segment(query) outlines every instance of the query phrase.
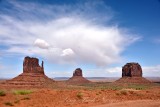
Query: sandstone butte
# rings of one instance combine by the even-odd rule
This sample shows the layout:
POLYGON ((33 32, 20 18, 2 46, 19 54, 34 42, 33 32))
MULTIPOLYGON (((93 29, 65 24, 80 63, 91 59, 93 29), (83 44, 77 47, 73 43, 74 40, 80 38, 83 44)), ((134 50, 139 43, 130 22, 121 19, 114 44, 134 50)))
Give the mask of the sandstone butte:
MULTIPOLYGON (((55 82, 54 80, 49 78, 45 75, 44 68, 44 64, 43 60, 40 67, 39 62, 39 60, 37 58, 29 57, 28 56, 24 58, 23 65, 23 73, 14 78, 10 80, 8 80, 3 84, 10 86, 38 86, 42 87, 47 85, 51 85, 51 86, 56 83, 55 82)), ((122 78, 121 78, 114 82, 115 83, 151 83, 150 81, 142 77, 142 70, 141 66, 137 63, 128 63, 122 67, 122 78)), ((78 84, 91 83, 90 81, 83 77, 82 69, 81 68, 77 68, 73 73, 73 76, 66 81, 65 83, 68 84, 78 84)))
POLYGON ((140 65, 137 63, 131 62, 133 63, 128 63, 122 67, 122 78, 118 79, 120 80, 115 81, 115 83, 151 83, 151 82, 143 77, 142 76, 143 72, 142 74, 142 69, 140 65))
POLYGON ((83 77, 82 70, 81 68, 77 68, 73 73, 73 76, 68 80, 67 81, 68 84, 77 84, 90 83, 90 81, 83 77))
POLYGON ((28 57, 28 56, 24 58, 23 65, 23 73, 14 78, 10 80, 8 80, 6 81, 6 85, 22 86, 42 86, 47 84, 51 84, 54 83, 54 80, 47 77, 44 72, 44 64, 43 60, 40 67, 39 63, 39 59, 31 57, 28 57))

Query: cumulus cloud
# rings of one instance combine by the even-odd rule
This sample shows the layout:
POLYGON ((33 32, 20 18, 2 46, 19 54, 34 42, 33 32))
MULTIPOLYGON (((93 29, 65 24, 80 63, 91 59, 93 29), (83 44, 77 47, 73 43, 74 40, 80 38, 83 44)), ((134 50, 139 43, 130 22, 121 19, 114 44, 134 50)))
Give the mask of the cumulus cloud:
POLYGON ((10 14, 11 12, 16 14, 16 17, 5 14, 0 14, 0 29, 2 29, 0 33, 0 42, 9 47, 5 50, 1 50, 5 52, 13 54, 14 53, 24 54, 28 53, 41 56, 55 63, 59 63, 63 62, 68 63, 74 62, 75 63, 87 63, 96 65, 101 66, 106 66, 113 63, 119 62, 121 59, 121 54, 127 47, 129 44, 133 43, 140 38, 136 35, 131 33, 121 28, 116 25, 110 25, 109 22, 111 20, 112 16, 110 12, 110 8, 102 3, 85 3, 85 5, 76 5, 76 7, 69 5, 47 5, 43 6, 39 4, 32 3, 33 7, 28 10, 28 6, 31 4, 26 3, 22 3, 17 1, 18 2, 11 2, 14 8, 13 10, 7 10, 10 14), (105 14, 100 14, 100 12, 93 8, 104 7, 104 11, 108 13, 102 20, 100 17, 105 14), (36 14, 32 13, 35 8, 36 14), (64 14, 69 11, 72 11, 67 14, 64 14), (83 8, 86 11, 82 11, 83 8), (42 39, 36 39, 40 37, 42 39))
POLYGON ((44 40, 40 39, 36 39, 34 43, 34 45, 40 48, 44 49, 48 49, 50 45, 44 40))
POLYGON ((74 54, 73 50, 69 48, 70 49, 65 49, 61 52, 64 52, 60 55, 63 56, 69 56, 74 54))

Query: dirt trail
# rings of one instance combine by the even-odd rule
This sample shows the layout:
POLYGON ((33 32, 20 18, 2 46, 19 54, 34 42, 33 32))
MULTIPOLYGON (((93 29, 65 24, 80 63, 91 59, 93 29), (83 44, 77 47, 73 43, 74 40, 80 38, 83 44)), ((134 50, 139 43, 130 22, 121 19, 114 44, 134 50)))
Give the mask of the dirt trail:
POLYGON ((107 104, 103 105, 95 106, 96 107, 160 107, 160 100, 137 100, 135 101, 126 101, 118 103, 107 104))

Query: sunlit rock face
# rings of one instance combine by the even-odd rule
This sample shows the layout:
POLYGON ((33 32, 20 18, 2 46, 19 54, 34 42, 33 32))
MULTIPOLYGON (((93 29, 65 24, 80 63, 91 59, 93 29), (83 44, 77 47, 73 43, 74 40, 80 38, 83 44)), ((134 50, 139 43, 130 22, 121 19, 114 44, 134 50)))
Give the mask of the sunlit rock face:
POLYGON ((43 61, 42 62, 40 67, 39 63, 39 59, 38 58, 28 57, 28 56, 24 58, 23 65, 23 73, 22 73, 14 78, 10 80, 7 80, 5 83, 5 85, 17 87, 47 87, 53 85, 54 85, 54 80, 50 78, 47 77, 44 72, 43 61))
POLYGON ((128 63, 122 67, 122 77, 142 77, 142 70, 141 66, 137 63, 128 63))
POLYGON ((44 74, 43 61, 42 62, 41 67, 39 64, 39 60, 36 58, 32 58, 27 56, 27 57, 24 58, 23 65, 23 73, 39 73, 44 74))

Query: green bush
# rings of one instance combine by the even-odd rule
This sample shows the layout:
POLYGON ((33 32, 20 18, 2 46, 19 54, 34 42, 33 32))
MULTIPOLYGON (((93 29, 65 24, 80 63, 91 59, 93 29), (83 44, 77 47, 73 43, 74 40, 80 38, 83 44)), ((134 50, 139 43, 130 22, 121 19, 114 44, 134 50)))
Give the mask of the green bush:
POLYGON ((80 92, 78 92, 77 95, 78 98, 81 99, 83 98, 83 94, 80 92))
POLYGON ((31 94, 33 92, 30 90, 15 90, 13 93, 16 95, 22 95, 31 94))
POLYGON ((0 90, 0 96, 5 96, 6 94, 4 91, 0 90))

